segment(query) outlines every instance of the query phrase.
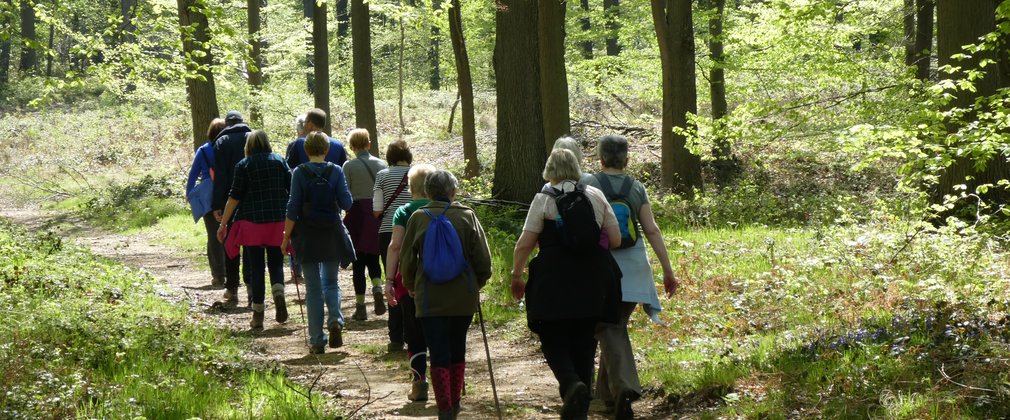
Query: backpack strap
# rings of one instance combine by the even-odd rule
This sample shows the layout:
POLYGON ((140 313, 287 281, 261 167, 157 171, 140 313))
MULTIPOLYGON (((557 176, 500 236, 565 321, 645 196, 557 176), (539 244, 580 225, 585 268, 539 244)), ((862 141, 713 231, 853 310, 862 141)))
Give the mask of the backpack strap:
POLYGON ((593 175, 598 181, 600 185, 600 188, 604 193, 607 199, 610 200, 615 194, 612 184, 608 176, 602 172, 599 172, 593 175))
POLYGON ((625 198, 629 197, 632 188, 634 183, 633 179, 629 176, 625 176, 621 189, 619 193, 619 198, 625 198))
POLYGON ((385 204, 380 214, 380 219, 384 218, 385 214, 389 208, 396 199, 404 190, 407 186, 408 182, 408 173, 405 173, 400 183, 397 188, 385 204))
POLYGON ((363 155, 357 158, 364 166, 371 179, 373 184, 375 183, 377 171, 373 171, 371 167, 368 163, 368 157, 371 155, 369 154, 363 155))

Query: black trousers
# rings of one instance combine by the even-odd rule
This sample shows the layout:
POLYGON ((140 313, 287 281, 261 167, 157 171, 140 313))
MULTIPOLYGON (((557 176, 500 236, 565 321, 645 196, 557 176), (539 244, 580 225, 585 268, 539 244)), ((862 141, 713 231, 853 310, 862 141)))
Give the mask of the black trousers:
MULTIPOLYGON (((387 302, 388 326, 389 342, 400 343, 405 343, 403 311, 399 310, 395 310, 387 302)), ((386 233, 379 233, 379 249, 382 267, 384 271, 387 267, 387 255, 388 247, 391 241, 392 235, 391 231, 386 233)), ((386 278, 392 278, 392 273, 386 272, 386 278)))
POLYGON ((367 291, 368 282, 365 273, 366 267, 369 275, 368 278, 381 278, 382 274, 382 270, 380 264, 380 256, 372 254, 357 254, 357 260, 352 263, 353 276, 352 276, 355 293, 357 295, 364 295, 367 291))
POLYGON ((537 323, 536 327, 541 343, 541 350, 559 385, 559 393, 563 398, 572 385, 581 382, 591 388, 597 341, 594 335, 597 319, 572 319, 570 320, 550 320, 530 321, 537 323))
POLYGON ((429 358, 432 368, 440 367, 446 368, 453 364, 464 362, 465 358, 467 333, 473 318, 472 316, 441 316, 420 318, 425 338, 429 346, 429 358))
POLYGON ((206 250, 208 259, 208 263, 213 280, 224 280, 226 276, 225 260, 226 258, 223 245, 216 237, 220 224, 213 215, 213 212, 208 212, 203 218, 207 235, 207 245, 206 250))

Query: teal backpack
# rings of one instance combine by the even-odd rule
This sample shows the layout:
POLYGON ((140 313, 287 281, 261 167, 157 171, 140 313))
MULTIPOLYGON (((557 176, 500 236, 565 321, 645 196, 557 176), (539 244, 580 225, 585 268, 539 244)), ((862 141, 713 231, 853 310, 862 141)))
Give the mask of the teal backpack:
POLYGON ((598 181, 602 190, 613 210, 617 219, 618 224, 621 235, 621 243, 616 249, 630 248, 636 244, 640 237, 639 224, 637 218, 638 209, 631 206, 628 197, 634 184, 634 180, 629 176, 625 176, 620 191, 615 192, 609 177, 605 174, 601 173, 596 173, 595 177, 598 181))

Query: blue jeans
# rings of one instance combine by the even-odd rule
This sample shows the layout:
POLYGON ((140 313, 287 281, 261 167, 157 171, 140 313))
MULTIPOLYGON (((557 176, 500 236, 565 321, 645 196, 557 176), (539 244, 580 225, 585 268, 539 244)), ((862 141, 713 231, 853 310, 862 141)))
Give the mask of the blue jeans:
POLYGON ((327 325, 332 322, 336 322, 343 327, 344 321, 340 306, 340 289, 338 285, 338 279, 339 261, 330 261, 319 263, 306 263, 301 265, 306 291, 305 299, 308 313, 308 327, 311 345, 320 345, 327 342, 327 337, 324 331, 324 318, 323 309, 324 301, 328 311, 327 325))

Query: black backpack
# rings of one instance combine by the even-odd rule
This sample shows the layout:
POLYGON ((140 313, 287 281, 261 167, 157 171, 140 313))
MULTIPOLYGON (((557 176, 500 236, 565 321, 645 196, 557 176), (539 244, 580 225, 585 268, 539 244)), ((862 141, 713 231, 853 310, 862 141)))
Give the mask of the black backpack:
POLYGON ((339 213, 334 186, 330 184, 329 178, 336 166, 329 162, 322 173, 318 173, 307 164, 298 165, 302 171, 306 171, 309 178, 305 191, 305 197, 300 220, 314 226, 321 227, 334 226, 338 220, 339 213))
POLYGON ((561 244, 566 248, 576 253, 585 253, 599 247, 601 230, 596 220, 592 203, 585 192, 585 185, 576 182, 575 188, 568 192, 554 188, 549 185, 544 186, 542 193, 554 198, 558 211, 558 217, 555 221, 558 229, 561 244))

